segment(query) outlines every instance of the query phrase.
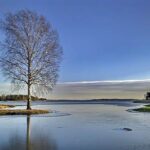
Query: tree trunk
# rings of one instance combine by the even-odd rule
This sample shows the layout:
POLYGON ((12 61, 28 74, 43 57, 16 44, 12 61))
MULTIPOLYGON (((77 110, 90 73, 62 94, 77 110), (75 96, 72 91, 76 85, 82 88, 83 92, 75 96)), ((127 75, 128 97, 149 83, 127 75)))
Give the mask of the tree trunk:
POLYGON ((28 83, 28 93, 27 106, 27 110, 31 110, 31 96, 30 89, 30 85, 28 83))
POLYGON ((27 110, 31 110, 31 57, 29 49, 28 52, 28 84, 27 82, 28 93, 27 106, 27 110))

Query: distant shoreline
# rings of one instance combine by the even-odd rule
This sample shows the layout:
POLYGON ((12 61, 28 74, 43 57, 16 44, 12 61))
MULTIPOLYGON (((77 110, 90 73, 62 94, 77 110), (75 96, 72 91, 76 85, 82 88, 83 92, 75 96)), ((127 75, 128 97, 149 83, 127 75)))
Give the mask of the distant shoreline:
POLYGON ((150 103, 150 100, 140 99, 98 99, 84 100, 67 100, 61 99, 63 100, 58 99, 60 100, 46 100, 45 102, 55 103, 60 104, 66 103, 73 104, 79 104, 77 103, 84 104, 97 104, 108 103, 119 102, 119 103, 123 102, 127 102, 140 103, 147 103, 145 104, 150 103))
POLYGON ((66 99, 68 100, 61 99, 57 100, 53 100, 49 99, 51 100, 46 100, 46 102, 57 102, 55 103, 60 102, 70 102, 71 103, 78 102, 82 103, 81 102, 85 103, 86 102, 104 102, 108 101, 106 102, 113 101, 123 101, 121 102, 126 101, 133 101, 131 102, 138 101, 145 101, 140 99, 139 100, 137 99, 98 99, 84 100, 72 100, 66 99))
MULTIPOLYGON (((126 102, 141 103, 150 103, 150 100, 138 99, 118 99, 120 98, 116 99, 115 98, 111 99, 87 99, 89 100, 83 99, 75 99, 77 100, 69 99, 64 100, 66 99, 35 99, 31 101, 34 102, 41 102, 45 101, 43 102, 57 103, 61 104, 62 103, 72 103, 70 104, 76 103, 74 104, 81 103, 92 103, 90 104, 98 103, 102 103, 109 102, 107 103, 112 102, 126 102)), ((23 99, 17 100, 12 99, 8 99, 6 100, 0 100, 0 102, 8 102, 6 101, 15 102, 23 102, 27 101, 23 99)))

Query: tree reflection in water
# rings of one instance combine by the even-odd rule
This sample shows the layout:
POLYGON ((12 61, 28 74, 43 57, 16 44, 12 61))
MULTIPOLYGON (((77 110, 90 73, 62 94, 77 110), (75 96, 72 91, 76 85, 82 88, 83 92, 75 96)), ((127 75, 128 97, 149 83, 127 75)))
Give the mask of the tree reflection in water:
POLYGON ((0 149, 5 150, 57 150, 57 147, 55 141, 52 139, 51 139, 40 132, 41 133, 36 134, 36 137, 32 138, 30 136, 30 116, 27 116, 27 125, 26 136, 26 140, 21 136, 18 135, 20 134, 16 134, 12 136, 9 140, 9 142, 1 147, 0 149))

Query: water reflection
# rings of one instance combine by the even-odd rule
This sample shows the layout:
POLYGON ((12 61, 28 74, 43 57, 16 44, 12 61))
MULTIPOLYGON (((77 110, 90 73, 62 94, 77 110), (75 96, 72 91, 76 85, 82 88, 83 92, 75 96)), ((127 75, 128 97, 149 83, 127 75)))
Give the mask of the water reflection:
POLYGON ((150 118, 149 120, 150 114, 148 113, 131 113, 127 111, 128 107, 121 107, 123 106, 96 104, 89 105, 84 104, 78 105, 69 104, 65 105, 40 105, 36 108, 57 110, 58 112, 47 114, 38 115, 30 117, 20 116, 6 116, 0 117, 0 132, 1 136, 0 143, 0 150, 65 150, 150 150, 150 118), (66 112, 73 115, 68 115, 65 117, 59 117, 66 112), (132 131, 128 131, 128 128, 132 129, 132 131))
POLYGON ((55 141, 49 137, 45 136, 42 132, 38 131, 38 133, 34 133, 34 136, 31 135, 31 127, 30 127, 31 125, 30 120, 31 122, 31 117, 29 116, 27 116, 26 134, 26 138, 23 137, 16 133, 12 135, 9 139, 8 143, 7 143, 3 145, 2 145, 1 149, 4 150, 57 150, 57 147, 55 141))

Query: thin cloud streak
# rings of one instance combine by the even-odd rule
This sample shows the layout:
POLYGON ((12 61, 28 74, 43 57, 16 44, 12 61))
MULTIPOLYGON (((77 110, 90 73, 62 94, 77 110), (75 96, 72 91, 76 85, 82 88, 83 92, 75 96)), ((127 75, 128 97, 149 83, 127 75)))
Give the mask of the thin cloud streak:
POLYGON ((87 84, 100 83, 126 83, 139 82, 150 82, 150 79, 145 79, 141 80, 111 80, 97 81, 86 81, 72 82, 68 82, 58 83, 61 84, 87 84))

